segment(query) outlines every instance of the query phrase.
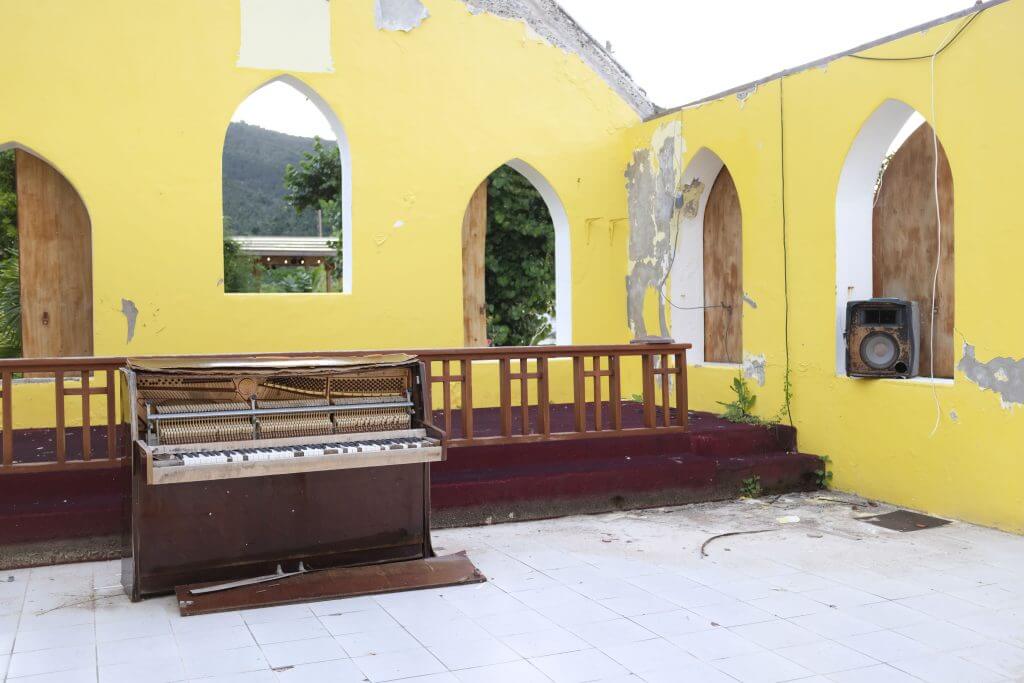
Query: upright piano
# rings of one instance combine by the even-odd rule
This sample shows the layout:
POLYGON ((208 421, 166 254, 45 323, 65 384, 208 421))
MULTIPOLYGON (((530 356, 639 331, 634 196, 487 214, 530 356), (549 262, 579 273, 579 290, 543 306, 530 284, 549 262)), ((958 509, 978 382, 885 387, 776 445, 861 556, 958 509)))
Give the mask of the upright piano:
POLYGON ((130 481, 122 581, 132 600, 173 591, 178 586, 202 582, 233 581, 284 572, 358 566, 431 558, 429 464, 445 458, 445 435, 431 424, 423 367, 414 357, 396 354, 383 356, 298 359, 261 357, 248 360, 130 360, 122 373, 124 408, 131 432, 130 481))

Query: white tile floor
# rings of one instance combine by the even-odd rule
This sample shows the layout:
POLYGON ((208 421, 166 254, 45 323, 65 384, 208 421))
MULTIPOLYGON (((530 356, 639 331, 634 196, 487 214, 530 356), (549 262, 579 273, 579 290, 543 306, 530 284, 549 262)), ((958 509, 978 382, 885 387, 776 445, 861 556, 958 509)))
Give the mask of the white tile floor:
POLYGON ((808 495, 761 501, 726 503, 435 532, 435 544, 443 553, 465 549, 491 580, 476 586, 316 603, 182 619, 170 597, 132 605, 120 592, 117 563, 98 563, 0 572, 0 668, 11 682, 165 683, 197 680, 228 683, 303 683, 407 680, 422 683, 643 682, 906 681, 1024 681, 1024 538, 963 524, 905 534, 886 531, 854 519, 865 512, 808 495), (697 549, 716 533, 768 528, 773 532, 716 540, 702 560, 697 549), (779 525, 777 517, 799 515, 800 523, 779 525))

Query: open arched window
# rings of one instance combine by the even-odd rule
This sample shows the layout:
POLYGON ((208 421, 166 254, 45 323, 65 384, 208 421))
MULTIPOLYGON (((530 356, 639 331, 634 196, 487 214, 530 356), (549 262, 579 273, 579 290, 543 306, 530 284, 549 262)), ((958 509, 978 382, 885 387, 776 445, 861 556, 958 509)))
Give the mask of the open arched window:
POLYGON ((692 343, 692 350, 688 355, 693 363, 724 363, 737 364, 742 361, 742 214, 737 190, 731 174, 720 158, 706 147, 694 154, 683 175, 683 208, 671 278, 672 328, 676 338, 692 343))
POLYGON ((70 182, 54 167, 35 153, 14 143, 0 145, 0 354, 7 356, 40 357, 87 356, 93 354, 93 320, 91 222, 85 203, 70 182))
POLYGON ((536 169, 521 160, 512 160, 490 174, 473 193, 464 216, 463 225, 464 334, 466 346, 504 346, 571 343, 571 287, 569 225, 567 215, 554 189, 536 169))
POLYGON ((223 150, 224 284, 226 293, 281 293, 352 292, 351 186, 351 166, 344 129, 334 112, 312 89, 294 77, 282 76, 257 89, 237 108, 227 131, 223 150))
POLYGON ((837 343, 837 373, 845 374, 845 310, 847 301, 877 297, 889 297, 917 301, 920 317, 920 374, 952 379, 954 364, 954 243, 952 171, 944 150, 932 127, 910 105, 891 99, 883 103, 863 125, 848 153, 840 178, 836 203, 837 343))

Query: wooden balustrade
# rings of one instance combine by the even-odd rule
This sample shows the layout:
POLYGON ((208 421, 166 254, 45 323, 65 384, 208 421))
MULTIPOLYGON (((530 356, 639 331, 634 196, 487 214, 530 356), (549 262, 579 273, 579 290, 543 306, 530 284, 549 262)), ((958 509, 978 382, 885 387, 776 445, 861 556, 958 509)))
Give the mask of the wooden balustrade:
MULTIPOLYGON (((689 344, 660 344, 656 345, 565 346, 432 349, 402 351, 420 357, 427 367, 427 397, 440 392, 440 426, 449 433, 451 446, 598 437, 687 430, 687 382, 685 354, 689 344), (638 375, 642 388, 643 427, 626 428, 622 416, 624 363, 638 361, 638 375), (474 422, 474 408, 485 407, 488 391, 496 397, 500 434, 480 434, 474 422), (571 429, 559 429, 553 417, 552 395, 560 390, 568 395, 572 411, 571 429), (552 382, 556 369, 561 369, 569 379, 567 388, 552 382), (479 383, 497 379, 497 389, 479 383)), ((0 359, 0 457, 0 473, 119 466, 122 453, 118 445, 123 437, 117 414, 119 383, 116 371, 127 362, 123 357, 0 359), (52 385, 53 415, 52 425, 33 425, 22 432, 54 431, 52 444, 35 433, 21 456, 15 438, 31 438, 14 430, 17 406, 15 386, 31 392, 31 384, 52 385), (69 396, 80 400, 81 427, 69 427, 66 408, 69 396), (104 424, 92 424, 93 400, 103 401, 104 424), (80 449, 70 454, 71 430, 80 430, 80 449), (104 446, 94 443, 99 434, 104 446)), ((388 352, 373 351, 203 356, 213 358, 349 356, 388 352)))

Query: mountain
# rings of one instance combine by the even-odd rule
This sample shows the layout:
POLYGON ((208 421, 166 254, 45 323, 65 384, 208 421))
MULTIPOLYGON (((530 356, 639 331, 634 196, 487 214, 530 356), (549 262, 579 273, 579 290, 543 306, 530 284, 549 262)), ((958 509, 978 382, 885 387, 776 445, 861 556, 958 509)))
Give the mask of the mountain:
POLYGON ((223 156, 223 206, 226 234, 251 235, 317 235, 315 214, 309 210, 299 215, 285 202, 284 171, 288 164, 298 164, 304 153, 313 149, 313 138, 299 137, 268 130, 242 122, 231 122, 227 131, 223 156))

